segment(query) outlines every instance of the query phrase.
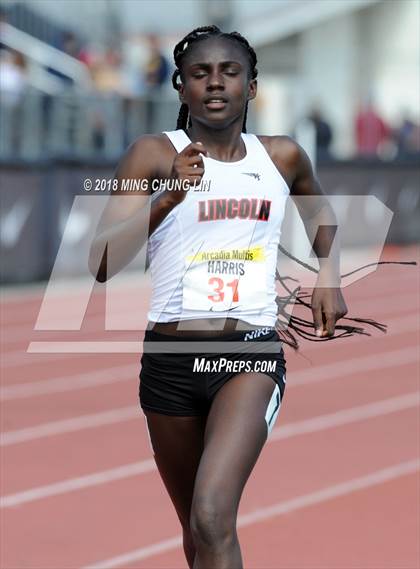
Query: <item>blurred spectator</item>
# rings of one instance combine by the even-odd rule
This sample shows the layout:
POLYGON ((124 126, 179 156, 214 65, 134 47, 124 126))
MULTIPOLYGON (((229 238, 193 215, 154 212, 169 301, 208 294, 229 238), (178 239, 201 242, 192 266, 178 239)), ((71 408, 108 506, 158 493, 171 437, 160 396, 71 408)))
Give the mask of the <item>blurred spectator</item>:
MULTIPOLYGON (((69 32, 64 32, 61 36, 59 41, 56 47, 62 51, 66 54, 77 59, 79 51, 78 43, 73 33, 69 32)), ((48 67, 47 70, 50 74, 67 84, 68 87, 74 84, 74 82, 72 78, 62 73, 55 68, 48 67)), ((47 100, 46 106, 49 107, 51 103, 47 100)))
POLYGON ((417 124, 406 115, 402 119, 400 126, 394 131, 394 136, 398 151, 398 157, 407 157, 420 154, 420 125, 417 124))
POLYGON ((91 45, 83 45, 78 53, 78 60, 89 68, 94 65, 97 57, 95 51, 94 47, 91 45))
MULTIPOLYGON (((42 117, 43 129, 42 142, 39 143, 45 148, 48 144, 48 132, 50 132, 51 127, 54 102, 54 97, 50 94, 45 93, 42 98, 42 117)), ((79 48, 79 43, 75 35, 71 32, 67 32, 67 31, 60 34, 56 47, 68 55, 74 58, 78 58, 79 48)), ((60 80, 67 90, 73 88, 75 83, 73 78, 60 71, 54 67, 48 67, 47 70, 53 77, 60 80)), ((74 136, 74 128, 72 124, 65 136, 72 140, 74 136)), ((68 108, 71 113, 75 113, 75 109, 70 102, 68 108)))
POLYGON ((308 118, 314 125, 316 133, 316 146, 317 160, 328 160, 332 158, 330 151, 330 147, 333 137, 331 128, 327 121, 323 116, 319 107, 315 105, 308 116, 308 118))
POLYGON ((2 50, 0 53, 0 82, 1 100, 2 104, 10 108, 18 106, 22 99, 27 85, 26 68, 26 62, 24 57, 21 53, 14 51, 2 50))
POLYGON ((115 94, 122 96, 127 96, 131 95, 131 88, 129 79, 124 70, 121 53, 115 49, 109 49, 103 58, 99 58, 91 66, 92 79, 97 90, 102 93, 115 94))
POLYGON ((355 119, 355 129, 357 145, 357 151, 360 156, 377 156, 383 144, 389 140, 390 136, 390 129, 374 108, 370 100, 365 106, 360 108, 355 119))
POLYGON ((146 62, 144 73, 144 77, 146 85, 146 92, 150 95, 146 100, 146 132, 151 132, 155 127, 155 119, 157 115, 159 102, 156 101, 156 97, 167 80, 169 72, 169 65, 160 48, 160 44, 158 36, 152 34, 148 37, 149 47, 149 56, 146 62))
POLYGON ((61 45, 58 46, 63 52, 77 59, 79 54, 80 49, 79 47, 79 43, 75 35, 71 32, 63 32, 61 39, 61 45))
POLYGON ((22 134, 22 123, 23 117, 22 108, 24 96, 27 88, 27 67, 25 59, 21 53, 14 51, 3 50, 0 51, 0 91, 1 117, 3 136, 8 145, 7 152, 11 154, 15 154, 19 152, 22 134))
POLYGON ((161 51, 160 44, 158 36, 151 34, 148 39, 150 53, 144 71, 146 84, 149 90, 154 91, 159 90, 166 81, 169 73, 169 65, 167 60, 161 51))
MULTIPOLYGON (((102 150, 105 145, 107 118, 109 121, 109 111, 106 100, 107 96, 115 96, 121 99, 122 118, 118 127, 122 132, 125 140, 127 127, 126 122, 127 112, 130 103, 129 100, 133 93, 130 77, 127 73, 124 67, 121 52, 116 49, 109 49, 103 58, 98 58, 96 62, 91 66, 91 74, 96 90, 105 97, 94 98, 92 112, 91 114, 93 127, 92 134, 94 147, 96 151, 102 150)), ((116 100, 115 105, 119 104, 116 100)))

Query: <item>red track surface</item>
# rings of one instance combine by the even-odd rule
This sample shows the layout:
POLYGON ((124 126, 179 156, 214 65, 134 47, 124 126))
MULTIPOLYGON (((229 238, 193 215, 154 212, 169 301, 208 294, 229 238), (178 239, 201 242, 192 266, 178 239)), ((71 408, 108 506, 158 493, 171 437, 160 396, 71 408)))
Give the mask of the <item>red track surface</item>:
MULTIPOLYGON (((390 325, 387 336, 375 331, 371 337, 361 337, 320 344, 301 342, 302 357, 287 349, 288 381, 283 407, 276 426, 246 488, 240 510, 240 536, 246 568, 415 569, 419 567, 419 320, 419 272, 417 267, 385 267, 344 290, 350 314, 375 318, 390 325)), ((3 348, 2 374, 1 507, 1 569, 34 567, 59 569, 77 567, 186 568, 179 540, 180 530, 172 506, 154 467, 141 412, 136 408, 139 354, 25 354, 31 340, 141 340, 136 332, 103 332, 103 290, 95 291, 80 333, 33 331, 43 293, 35 290, 6 296, 2 306, 3 348)), ((142 289, 129 284, 123 292, 125 311, 142 289)), ((414 259, 416 250, 393 250, 392 258, 414 259)), ((68 306, 70 293, 63 292, 57 305, 68 306)))

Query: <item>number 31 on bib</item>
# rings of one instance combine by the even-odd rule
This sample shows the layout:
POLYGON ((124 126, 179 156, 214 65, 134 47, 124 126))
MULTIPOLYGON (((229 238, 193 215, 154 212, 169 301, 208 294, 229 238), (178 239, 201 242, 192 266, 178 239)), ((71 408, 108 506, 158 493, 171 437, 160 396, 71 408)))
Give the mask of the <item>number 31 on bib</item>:
POLYGON ((227 311, 240 306, 246 309, 265 307, 267 298, 265 263, 246 262, 242 263, 242 274, 239 275, 234 263, 226 263, 219 272, 208 272, 208 263, 202 262, 189 266, 183 278, 183 308, 191 310, 227 311), (225 268, 227 274, 222 273, 225 268))

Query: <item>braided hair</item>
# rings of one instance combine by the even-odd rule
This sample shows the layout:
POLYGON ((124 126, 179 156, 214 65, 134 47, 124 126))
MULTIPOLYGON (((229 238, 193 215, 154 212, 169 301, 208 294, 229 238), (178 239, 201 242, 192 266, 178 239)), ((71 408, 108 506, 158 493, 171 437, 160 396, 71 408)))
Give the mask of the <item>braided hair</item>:
MULTIPOLYGON (((292 290, 286 281, 292 281, 297 280, 286 276, 282 277, 276 269, 276 277, 286 292, 285 296, 277 295, 276 300, 278 311, 275 327, 279 336, 284 343, 297 350, 299 346, 296 335, 306 340, 319 342, 339 339, 355 335, 365 335, 370 336, 370 334, 361 324, 374 328, 384 333, 387 331, 387 325, 369 318, 353 317, 344 317, 340 319, 340 324, 335 325, 336 334, 331 337, 317 337, 313 330, 314 326, 313 320, 287 312, 287 306, 295 304, 311 312, 313 307, 307 300, 311 295, 302 291, 299 285, 292 290), (356 324, 346 324, 342 321, 352 322, 356 324)), ((376 263, 370 263, 340 276, 344 278, 366 268, 379 265, 417 265, 416 261, 380 261, 376 263)), ((295 257, 279 244, 278 249, 290 259, 311 272, 318 274, 318 270, 295 257)))
MULTIPOLYGON (((242 47, 248 58, 250 71, 249 75, 251 79, 256 79, 258 72, 256 67, 257 61, 257 57, 255 52, 246 39, 240 33, 236 32, 227 33, 223 32, 215 25, 198 27, 185 36, 174 48, 174 60, 176 68, 172 76, 172 84, 175 90, 179 91, 180 85, 178 82, 178 78, 182 79, 182 63, 186 54, 190 51, 191 46, 197 42, 212 38, 220 38, 235 42, 242 47)), ((189 109, 187 104, 183 103, 180 108, 176 128, 185 130, 186 128, 191 126, 191 119, 189 115, 189 109)), ((248 108, 248 101, 246 104, 242 132, 246 132, 246 124, 248 108)))

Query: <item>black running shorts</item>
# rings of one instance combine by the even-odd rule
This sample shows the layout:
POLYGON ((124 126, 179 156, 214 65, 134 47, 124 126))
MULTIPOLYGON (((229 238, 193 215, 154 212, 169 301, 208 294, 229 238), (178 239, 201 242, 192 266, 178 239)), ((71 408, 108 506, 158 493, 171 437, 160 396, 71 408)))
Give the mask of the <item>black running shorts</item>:
POLYGON ((217 337, 171 336, 148 330, 145 334, 143 355, 141 359, 140 386, 139 394, 141 407, 146 410, 169 415, 184 416, 192 416, 207 415, 212 401, 219 389, 231 378, 239 373, 257 372, 269 375, 278 386, 281 399, 284 393, 286 368, 282 344, 274 328, 267 327, 246 331, 239 331, 217 337))

